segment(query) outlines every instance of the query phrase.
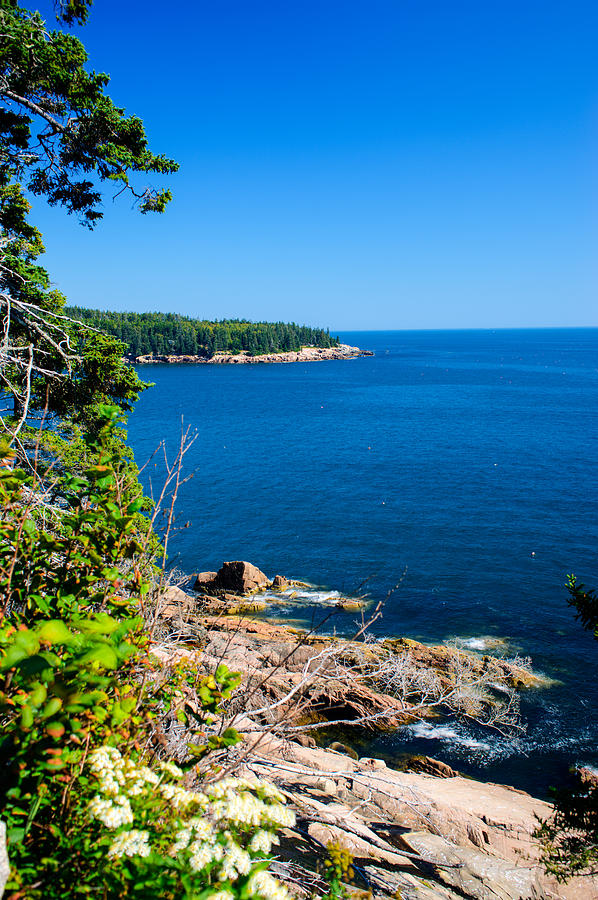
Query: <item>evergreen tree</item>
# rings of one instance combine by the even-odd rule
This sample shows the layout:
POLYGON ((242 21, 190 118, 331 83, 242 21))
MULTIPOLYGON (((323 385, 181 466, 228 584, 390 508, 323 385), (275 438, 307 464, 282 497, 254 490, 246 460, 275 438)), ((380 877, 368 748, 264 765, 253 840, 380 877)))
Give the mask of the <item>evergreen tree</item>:
POLYGON ((246 351, 253 355, 299 349, 303 346, 310 345, 325 347, 337 346, 339 342, 322 329, 315 329, 294 324, 257 322, 227 319, 214 322, 194 319, 175 314, 153 313, 123 313, 68 307, 65 311, 75 319, 118 338, 123 342, 130 357, 149 354, 170 354, 175 355, 198 354, 210 358, 216 352, 237 352, 246 351))
MULTIPOLYGON (((49 28, 39 14, 19 6, 16 0, 0 0, 0 96, 4 104, 0 109, 0 304, 4 324, 0 368, 4 391, 12 395, 17 416, 47 403, 50 410, 86 423, 92 422, 99 404, 110 398, 127 410, 143 386, 133 370, 121 363, 123 348, 120 342, 72 325, 64 318, 64 296, 50 288, 50 278, 37 261, 44 249, 40 232, 28 220, 30 205, 24 191, 46 198, 50 205, 60 205, 91 229, 100 219, 101 186, 107 182, 132 195, 141 212, 163 211, 170 198, 169 191, 138 188, 131 179, 136 174, 175 172, 175 162, 150 152, 141 120, 125 114, 105 93, 109 76, 86 71, 87 54, 81 42, 66 30, 49 28)), ((91 0, 70 0, 58 8, 57 20, 62 26, 86 22, 91 0)))
MULTIPOLYGON (((544 846, 543 860, 547 871, 553 873, 559 881, 566 881, 575 875, 598 875, 598 779, 588 776, 584 771, 572 770, 568 783, 555 792, 555 812, 551 820, 542 822, 537 834, 544 846)), ((569 575, 567 585, 569 595, 568 602, 576 611, 576 616, 584 628, 593 632, 594 638, 598 639, 598 594, 577 581, 575 575, 569 575)))

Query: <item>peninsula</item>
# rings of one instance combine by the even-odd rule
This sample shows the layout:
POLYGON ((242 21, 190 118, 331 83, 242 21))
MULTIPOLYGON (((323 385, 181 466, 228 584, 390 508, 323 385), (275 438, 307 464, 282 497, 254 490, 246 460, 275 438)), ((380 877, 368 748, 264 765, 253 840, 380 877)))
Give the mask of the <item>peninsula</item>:
POLYGON ((173 313, 150 313, 118 312, 67 306, 65 313, 86 327, 109 334, 123 344, 123 354, 129 362, 183 362, 187 363, 204 362, 285 362, 332 358, 337 359, 364 355, 359 349, 342 345, 338 336, 331 336, 329 329, 282 322, 255 322, 243 319, 224 319, 213 321, 188 317, 173 313))
POLYGON ((345 344, 339 344, 328 348, 312 346, 302 347, 298 350, 274 352, 256 355, 252 355, 247 352, 236 353, 226 352, 219 352, 210 357, 185 354, 179 355, 167 354, 169 355, 150 354, 133 357, 127 357, 128 361, 136 365, 151 364, 267 364, 303 362, 313 362, 327 360, 353 359, 362 356, 373 356, 374 352, 345 344))

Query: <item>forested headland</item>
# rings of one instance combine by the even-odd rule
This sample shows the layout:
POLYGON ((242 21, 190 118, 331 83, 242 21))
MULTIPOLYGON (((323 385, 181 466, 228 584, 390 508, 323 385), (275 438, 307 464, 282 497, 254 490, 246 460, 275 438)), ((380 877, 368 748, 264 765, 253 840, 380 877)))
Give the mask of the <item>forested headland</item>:
POLYGON ((237 319, 225 319, 214 321, 202 320, 172 313, 149 313, 117 312, 86 309, 79 307, 67 307, 65 311, 67 315, 117 338, 125 345, 127 354, 132 358, 144 355, 194 355, 210 358, 217 352, 246 353, 252 356, 278 352, 297 351, 303 346, 327 348, 339 346, 340 338, 331 336, 329 330, 282 322, 268 323, 237 319))

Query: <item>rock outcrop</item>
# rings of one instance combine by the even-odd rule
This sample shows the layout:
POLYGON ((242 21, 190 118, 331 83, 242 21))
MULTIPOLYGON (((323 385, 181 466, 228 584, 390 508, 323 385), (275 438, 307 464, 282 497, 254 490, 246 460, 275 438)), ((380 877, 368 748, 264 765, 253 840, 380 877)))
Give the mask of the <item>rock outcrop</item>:
POLYGON ((205 587, 213 585, 217 576, 217 572, 205 571, 207 572, 202 572, 197 575, 193 588, 195 591, 203 590, 205 587))
POLYGON ((210 364, 214 365, 231 364, 280 364, 296 362, 312 362, 316 361, 349 359, 364 356, 374 356, 373 352, 349 345, 341 344, 336 347, 327 348, 313 347, 304 347, 298 351, 292 351, 264 354, 254 356, 244 353, 235 354, 229 353, 217 353, 209 358, 197 355, 155 355, 151 354, 136 357, 130 361, 138 365, 149 364, 210 364))
POLYGON ((270 580, 261 570, 251 563, 244 561, 226 561, 218 572, 205 572, 199 573, 194 584, 194 590, 207 594, 218 594, 222 592, 230 592, 236 595, 244 595, 270 586, 270 580))
MULTIPOLYGON (((498 668, 470 652, 451 650, 445 647, 426 647, 415 642, 413 647, 400 653, 386 642, 367 643, 310 634, 262 619, 252 619, 250 614, 263 608, 266 602, 260 593, 244 596, 223 592, 221 596, 199 596, 191 622, 190 635, 197 646, 197 621, 201 622, 204 636, 200 642, 203 668, 212 671, 224 657, 229 668, 242 673, 245 699, 240 695, 238 701, 243 709, 262 708, 262 725, 284 731, 318 723, 359 725, 362 730, 384 732, 430 717, 435 719, 443 695, 450 699, 455 690, 455 678, 471 678, 477 710, 471 710, 481 721, 487 713, 489 719, 499 720, 502 694, 493 696, 499 677, 506 688, 521 680, 520 667, 501 660, 496 661, 498 668), (399 669, 414 687, 403 697, 392 688, 399 669), (421 682, 423 691, 433 688, 436 702, 429 708, 417 700, 417 686, 421 682), (485 677, 489 679, 490 689, 483 705, 479 705, 485 677), (419 655, 413 660, 412 651, 419 655)), ((182 648, 175 651, 185 656, 193 654, 194 650, 182 648)), ((447 766, 442 773, 450 778, 452 770, 447 766)), ((461 683, 461 702, 466 701, 461 683)), ((434 764, 429 760, 427 772, 434 764)), ((435 773, 441 775, 439 763, 435 773)), ((533 676, 527 672, 532 685, 533 676)))
POLYGON ((235 593, 243 594, 266 587, 270 584, 270 580, 261 570, 251 563, 244 561, 232 561, 225 562, 217 574, 216 583, 220 589, 231 591, 235 593))
MULTIPOLYGON (((551 817, 552 806, 517 789, 464 778, 444 762, 421 756, 407 761, 404 771, 396 771, 382 759, 360 758, 349 745, 334 741, 326 751, 314 745, 318 724, 350 721, 362 729, 396 729, 413 720, 415 707, 408 701, 384 692, 377 674, 387 663, 400 664, 407 654, 416 676, 421 672, 431 674, 439 691, 450 687, 456 671, 480 685, 485 677, 515 686, 541 686, 541 682, 522 664, 441 645, 431 647, 405 639, 366 643, 307 633, 267 621, 219 615, 218 603, 227 612, 236 604, 263 602, 259 593, 245 597, 231 588, 254 592, 269 583, 263 572, 247 562, 228 562, 216 573, 201 573, 198 590, 218 588, 218 595, 189 596, 177 589, 168 589, 166 609, 185 610, 191 618, 187 641, 180 641, 185 629, 178 625, 174 644, 156 642, 153 653, 166 666, 184 657, 201 671, 213 672, 224 659, 229 669, 243 673, 243 680, 225 720, 243 734, 243 744, 231 751, 230 764, 237 774, 269 778, 279 786, 295 809, 299 828, 283 836, 272 870, 285 881, 292 872, 291 891, 301 900, 310 900, 325 846, 332 840, 349 849, 355 859, 355 900, 361 890, 380 900, 572 900, 598 900, 598 879, 576 879, 562 887, 549 878, 539 863, 540 849, 534 835, 538 820, 551 817)), ((186 743, 176 728, 166 751, 183 760, 186 743)), ((417 719, 438 712, 419 707, 417 719)), ((581 777, 595 776, 589 769, 581 777)))
POLYGON ((451 778, 456 777, 460 774, 451 768, 450 766, 442 761, 426 756, 413 756, 406 760, 405 770, 413 772, 431 775, 442 778, 451 778))
POLYGON ((399 772, 385 765, 382 760, 362 759, 356 761, 344 755, 247 733, 244 748, 246 773, 274 780, 295 806, 300 832, 281 846, 283 859, 310 870, 329 841, 337 841, 354 855, 356 872, 355 887, 372 891, 375 897, 408 900, 587 900, 598 898, 598 878, 574 878, 569 884, 559 885, 546 874, 539 862, 540 848, 534 836, 538 818, 549 818, 553 807, 524 792, 455 775, 450 778, 399 772))

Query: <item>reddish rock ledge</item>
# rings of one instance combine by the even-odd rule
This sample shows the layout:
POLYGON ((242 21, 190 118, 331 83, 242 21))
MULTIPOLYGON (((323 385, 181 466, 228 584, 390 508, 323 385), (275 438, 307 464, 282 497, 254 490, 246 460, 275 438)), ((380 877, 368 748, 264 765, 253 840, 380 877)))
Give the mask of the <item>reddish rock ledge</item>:
POLYGON ((222 352, 214 354, 211 358, 195 355, 156 355, 150 354, 136 357, 128 360, 138 365, 155 364, 268 364, 348 359, 364 356, 374 356, 373 352, 344 344, 332 348, 304 347, 297 351, 264 354, 255 356, 244 353, 235 354, 222 352))

